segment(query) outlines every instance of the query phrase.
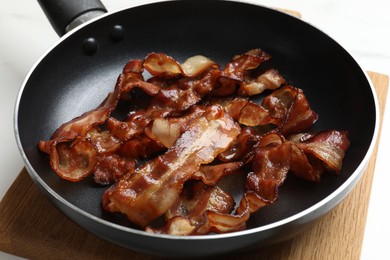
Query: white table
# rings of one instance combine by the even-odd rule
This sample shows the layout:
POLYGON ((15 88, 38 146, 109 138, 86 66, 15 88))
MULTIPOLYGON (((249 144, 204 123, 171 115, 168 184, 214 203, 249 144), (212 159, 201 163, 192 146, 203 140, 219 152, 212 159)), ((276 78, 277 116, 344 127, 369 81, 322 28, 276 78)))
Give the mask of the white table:
MULTIPOLYGON (((22 168, 23 164, 16 145, 13 129, 13 113, 15 100, 20 86, 24 78, 37 59, 53 44, 58 40, 58 36, 53 31, 36 1, 16 0, 10 1, 0 0, 0 90, 1 119, 0 136, 0 199, 2 198, 22 168)), ((356 0, 299 0, 269 0, 255 1, 247 1, 267 6, 285 8, 299 11, 303 15, 302 19, 317 27, 335 39, 351 53, 364 69, 390 75, 390 0, 372 0, 368 1, 356 0)), ((389 106, 386 107, 382 133, 373 184, 361 259, 382 259, 388 255, 388 234, 390 234, 390 207, 388 201, 390 197, 390 174, 386 171, 387 166, 386 159, 390 153, 390 129, 389 106)), ((108 10, 114 10, 137 4, 147 2, 138 0, 102 0, 108 10)), ((1 252, 0 259, 17 259, 17 257, 1 252)))

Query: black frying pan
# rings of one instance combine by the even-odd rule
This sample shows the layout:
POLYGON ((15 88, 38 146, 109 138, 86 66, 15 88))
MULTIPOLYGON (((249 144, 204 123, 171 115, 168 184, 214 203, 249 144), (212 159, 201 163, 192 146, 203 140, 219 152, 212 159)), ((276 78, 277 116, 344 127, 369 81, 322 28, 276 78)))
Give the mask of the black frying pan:
MULTIPOLYGON (((161 255, 189 256, 211 255, 243 248, 254 245, 266 246, 290 238, 303 230, 306 226, 332 209, 346 196, 360 178, 371 154, 378 130, 378 110, 374 91, 366 75, 351 56, 337 43, 319 30, 296 18, 275 10, 243 3, 207 0, 203 1, 170 1, 129 8, 105 15, 68 33, 43 56, 30 72, 25 80, 18 96, 15 113, 15 132, 18 145, 28 171, 35 182, 64 213, 87 230, 103 238, 128 248, 161 255), (278 69, 291 84, 303 89, 312 107, 320 116, 313 130, 339 129, 349 131, 351 144, 344 161, 344 165, 340 176, 326 175, 318 185, 295 178, 289 178, 281 188, 278 201, 271 206, 262 209, 249 220, 247 230, 228 234, 190 237, 181 237, 151 234, 131 228, 124 219, 105 212, 101 208, 101 196, 105 189, 95 186, 90 178, 78 183, 70 183, 59 178, 49 167, 49 158, 37 150, 38 140, 47 140, 59 125, 97 106, 112 89, 123 66, 129 59, 142 58, 149 52, 164 52, 181 61, 198 53, 207 56, 223 65, 235 55, 254 48, 261 48, 274 57, 269 65, 278 69)), ((70 19, 65 15, 58 21, 52 20, 58 33, 62 34, 70 19)), ((83 5, 84 10, 104 11, 104 7, 92 0, 92 8, 83 5)), ((81 11, 72 6, 70 13, 81 11)), ((66 4, 73 1, 62 1, 66 4)))

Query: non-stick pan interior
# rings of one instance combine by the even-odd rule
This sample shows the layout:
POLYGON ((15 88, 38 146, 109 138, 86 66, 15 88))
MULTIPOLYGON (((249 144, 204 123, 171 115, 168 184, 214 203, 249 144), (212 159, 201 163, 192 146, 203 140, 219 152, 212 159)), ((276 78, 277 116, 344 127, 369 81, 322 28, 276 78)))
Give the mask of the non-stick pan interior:
POLYGON ((272 61, 265 66, 276 67, 286 79, 295 86, 303 89, 312 107, 320 116, 312 131, 318 131, 332 129, 349 130, 351 145, 344 160, 344 165, 340 175, 326 175, 318 185, 290 176, 280 190, 279 199, 274 205, 262 209, 248 222, 248 228, 258 227, 284 219, 302 211, 326 198, 346 181, 360 165, 370 147, 375 129, 375 103, 370 85, 361 69, 346 51, 326 35, 296 18, 270 9, 241 3, 213 1, 175 1, 142 6, 120 11, 104 17, 68 35, 39 62, 27 79, 20 98, 17 117, 17 128, 22 148, 31 167, 30 172, 49 186, 60 197, 86 212, 99 218, 130 226, 122 217, 103 212, 101 208, 101 196, 106 187, 97 187, 90 177, 79 183, 71 183, 62 180, 50 169, 48 156, 39 152, 37 146, 38 140, 47 140, 59 125, 97 106, 113 88, 124 64, 130 59, 143 57, 150 52, 164 52, 181 61, 196 54, 207 56, 223 65, 235 55, 254 48, 260 48, 272 55, 272 61), (83 52, 83 42, 91 37, 97 40, 99 47, 95 53, 90 54, 83 52), (115 40, 109 35, 114 25, 123 25, 125 37, 121 40, 115 40))

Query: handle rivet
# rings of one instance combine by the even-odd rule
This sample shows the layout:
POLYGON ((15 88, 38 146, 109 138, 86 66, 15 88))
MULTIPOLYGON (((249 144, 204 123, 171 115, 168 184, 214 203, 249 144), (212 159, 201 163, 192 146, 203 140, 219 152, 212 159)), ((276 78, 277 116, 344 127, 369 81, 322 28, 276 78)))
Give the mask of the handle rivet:
POLYGON ((86 54, 91 55, 95 53, 98 49, 99 48, 99 44, 97 40, 95 38, 92 37, 86 38, 82 44, 82 51, 86 54))
POLYGON ((110 30, 109 35, 110 33, 110 37, 112 40, 117 42, 123 40, 125 33, 124 29, 122 25, 114 25, 110 30))

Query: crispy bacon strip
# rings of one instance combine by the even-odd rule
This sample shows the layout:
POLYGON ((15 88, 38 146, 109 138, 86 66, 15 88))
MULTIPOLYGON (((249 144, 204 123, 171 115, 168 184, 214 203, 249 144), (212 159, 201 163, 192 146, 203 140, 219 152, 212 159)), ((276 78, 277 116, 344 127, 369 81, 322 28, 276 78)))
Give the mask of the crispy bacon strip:
POLYGON ((231 117, 224 113, 222 108, 214 106, 208 109, 204 116, 191 121, 190 126, 180 137, 172 147, 164 154, 146 163, 136 170, 134 174, 128 175, 104 193, 103 200, 103 205, 106 210, 113 212, 119 211, 123 213, 133 222, 143 227, 147 226, 152 221, 166 212, 175 203, 186 180, 190 179, 194 172, 198 170, 200 165, 210 163, 221 152, 227 149, 232 142, 239 133, 239 128, 231 118, 231 117))
POLYGON ((247 98, 237 97, 236 98, 227 100, 217 101, 223 104, 222 105, 227 113, 235 120, 237 121, 239 119, 241 110, 245 107, 249 100, 247 98))
POLYGON ((235 173, 239 169, 243 166, 243 162, 228 162, 226 163, 222 163, 214 165, 201 165, 198 171, 196 171, 193 175, 193 179, 202 180, 202 182, 208 185, 216 185, 218 181, 220 181, 224 176, 235 173))
POLYGON ((143 60, 131 60, 124 66, 122 73, 118 77, 116 87, 121 90, 120 97, 123 100, 130 101, 132 100, 131 96, 134 89, 141 89, 145 93, 150 96, 154 96, 160 91, 161 87, 156 84, 151 83, 153 82, 144 81, 144 78, 142 74, 143 70, 143 60))
POLYGON ((162 118, 158 118, 153 121, 149 136, 155 140, 156 140, 164 146, 168 148, 170 148, 176 141, 180 135, 180 125, 173 123, 169 123, 168 120, 162 118))
POLYGON ((241 82, 245 80, 245 73, 249 70, 257 68, 261 63, 266 61, 272 58, 266 53, 260 49, 254 49, 242 54, 234 57, 232 61, 226 64, 225 68, 223 69, 222 76, 228 78, 241 82))
POLYGON ((198 229, 203 226, 202 231, 203 232, 209 233, 210 227, 206 232, 204 226, 208 221, 205 213, 209 211, 225 214, 229 214, 234 206, 234 201, 232 197, 217 186, 208 186, 200 182, 196 182, 183 188, 179 199, 166 213, 167 223, 161 228, 147 227, 146 231, 154 233, 161 233, 175 235, 183 235, 200 234, 198 229))
POLYGON ((94 171, 94 178, 95 182, 101 185, 107 185, 118 182, 123 175, 128 174, 134 171, 135 167, 135 162, 134 160, 119 156, 118 154, 112 153, 107 153, 109 154, 104 154, 97 156, 97 162, 94 171))
POLYGON ((326 168, 327 171, 338 173, 341 171, 342 166, 342 162, 346 152, 350 144, 347 131, 340 131, 332 130, 319 133, 308 139, 300 143, 296 143, 296 146, 304 152, 307 156, 311 155, 315 157, 319 160, 323 162, 322 166, 326 168))
POLYGON ((107 98, 95 109, 85 113, 82 115, 60 126, 55 132, 49 141, 40 141, 38 145, 40 150, 49 154, 51 168, 61 177, 70 181, 75 182, 79 181, 89 175, 93 171, 96 164, 96 156, 97 152, 95 146, 89 141, 85 139, 89 131, 94 127, 103 124, 107 119, 116 106, 120 95, 120 88, 116 87, 114 92, 108 94, 107 98))
POLYGON ((123 156, 137 160, 142 159, 146 159, 151 156, 155 155, 165 150, 166 150, 164 146, 158 142, 155 141, 143 134, 134 137, 124 142, 123 143, 120 148, 119 153, 123 156))
POLYGON ((315 135, 301 142, 286 141, 284 137, 275 133, 271 133, 263 137, 260 142, 253 161, 253 173, 248 174, 246 185, 247 192, 247 196, 252 212, 257 209, 253 205, 258 205, 263 206, 274 202, 277 198, 279 188, 285 180, 289 171, 291 171, 298 176, 309 180, 318 182, 323 172, 330 170, 337 173, 341 170, 342 161, 349 146, 348 133, 345 131, 338 131, 332 130, 315 135))
POLYGON ((183 90, 174 85, 163 89, 151 100, 150 107, 159 108, 163 108, 168 109, 172 112, 182 112, 201 101, 201 97, 197 95, 197 93, 191 88, 183 90))
POLYGON ((278 71, 274 69, 271 69, 266 71, 256 78, 254 79, 248 79, 242 82, 238 91, 238 94, 244 96, 252 96, 257 95, 263 92, 268 89, 269 90, 274 90, 278 88, 282 85, 286 83, 285 79, 282 77, 278 71))
POLYGON ((219 87, 215 88, 210 94, 213 96, 228 96, 234 94, 236 91, 237 86, 241 84, 246 81, 248 72, 258 67, 262 63, 270 59, 271 57, 260 49, 253 49, 241 55, 236 55, 231 62, 227 63, 223 70, 219 71, 220 73, 218 79, 219 87))
MULTIPOLYGON (((131 61, 126 65, 124 71, 117 83, 122 85, 123 92, 128 92, 134 87, 140 87, 148 94, 154 97, 146 111, 139 110, 133 114, 124 122, 111 118, 108 121, 108 128, 121 140, 126 141, 141 133, 146 126, 155 119, 159 120, 169 114, 173 114, 182 112, 201 101, 202 97, 208 94, 214 94, 216 89, 221 88, 221 72, 212 61, 205 58, 194 57, 185 62, 185 67, 198 67, 193 69, 205 72, 198 77, 180 79, 176 82, 171 79, 169 85, 161 88, 159 85, 149 83, 141 84, 142 79, 139 73, 143 69, 140 69, 139 60, 131 61), (160 115, 156 114, 156 108, 161 108, 164 112, 160 115), (201 64, 199 69, 197 62, 201 64)), ((173 58, 161 53, 150 53, 145 60, 144 65, 156 78, 160 78, 167 74, 171 75, 175 75, 179 72, 178 63, 173 58)), ((263 108, 253 103, 248 103, 248 107, 243 110, 239 122, 248 125, 259 124, 263 124, 273 121, 263 108), (263 118, 258 117, 258 113, 252 112, 254 108, 262 112, 263 118)), ((247 70, 255 67, 254 62, 260 62, 269 58, 269 57, 259 50, 251 50, 235 61, 245 65, 247 70)), ((164 146, 170 146, 173 142, 167 141, 164 146)), ((163 86, 169 81, 164 81, 163 86)), ((233 72, 232 68, 229 72, 233 72)))
POLYGON ((204 72, 201 76, 194 78, 183 78, 179 80, 175 83, 161 89, 159 93, 153 98, 149 107, 170 109, 174 113, 180 113, 184 111, 194 105, 199 103, 203 97, 213 92, 217 88, 221 85, 217 82, 220 75, 220 71, 216 69, 211 69, 204 72))
POLYGON ((181 67, 179 63, 173 58, 163 53, 151 53, 146 56, 143 66, 151 74, 156 77, 173 78, 177 77, 183 74, 182 68, 181 67))
POLYGON ((250 209, 248 199, 245 193, 238 209, 241 213, 231 214, 230 213, 234 204, 232 197, 216 186, 207 186, 199 182, 195 184, 190 196, 188 196, 186 189, 181 195, 178 201, 167 213, 168 222, 163 227, 159 228, 148 227, 145 231, 156 233, 179 235, 203 235, 211 232, 220 233, 227 233, 242 230, 246 228, 246 222, 250 216, 250 209))
POLYGON ((179 117, 175 117, 157 118, 147 127, 144 130, 145 135, 163 145, 168 148, 169 148, 175 143, 177 139, 187 128, 188 123, 192 120, 200 116, 205 113, 206 109, 205 106, 195 105, 179 117))
POLYGON ((220 103, 224 107, 225 111, 241 124, 245 126, 263 126, 271 124, 276 125, 280 123, 279 119, 273 117, 267 109, 261 106, 254 102, 242 97, 237 97, 230 100, 216 100, 213 102, 220 103))
POLYGON ((323 166, 321 161, 317 160, 311 156, 307 156, 304 151, 297 146, 299 145, 291 145, 290 171, 295 175, 306 180, 315 182, 319 182, 321 177, 325 170, 323 166))
POLYGON ((143 60, 137 59, 133 59, 129 61, 128 61, 124 67, 122 71, 122 73, 126 74, 129 73, 136 73, 133 75, 139 74, 137 75, 142 76, 141 74, 144 70, 143 64, 143 60))
POLYGON ((114 153, 120 148, 121 144, 120 140, 117 139, 110 131, 106 130, 107 131, 102 131, 96 127, 90 130, 87 135, 86 138, 94 145, 96 149, 99 154, 114 153))
POLYGON ((283 137, 275 133, 271 133, 263 137, 260 142, 257 150, 256 148, 255 156, 253 160, 253 172, 248 175, 246 185, 247 191, 251 191, 262 200, 268 203, 272 203, 276 200, 278 187, 283 183, 287 176, 289 170, 291 153, 290 152, 290 147, 286 145, 283 137))
POLYGON ((51 168, 62 178, 74 182, 80 181, 90 174, 94 170, 96 163, 96 156, 97 152, 94 146, 89 141, 85 140, 76 140, 72 142, 57 142, 57 139, 49 141, 51 143, 49 152, 50 156, 50 162, 51 168))
POLYGON ((183 76, 191 78, 196 77, 200 75, 204 72, 212 67, 217 68, 220 66, 205 56, 200 55, 196 55, 191 57, 187 59, 181 64, 176 60, 170 56, 163 53, 150 53, 145 59, 143 66, 154 76, 157 77, 171 79, 179 76, 183 76))
POLYGON ((288 85, 276 90, 266 97, 264 99, 262 103, 263 107, 268 110, 271 116, 279 120, 279 123, 278 123, 280 131, 283 135, 288 135, 294 133, 298 133, 308 128, 318 119, 318 115, 311 109, 309 104, 302 90, 298 88, 295 88, 289 85, 288 85))
POLYGON ((207 70, 212 67, 218 68, 218 65, 207 57, 201 55, 197 55, 191 57, 186 60, 185 61, 181 66, 183 73, 186 77, 196 77, 200 75, 207 70))
MULTIPOLYGON (((220 233, 226 233, 238 231, 246 229, 246 223, 250 217, 249 207, 248 204, 243 204, 244 210, 239 214, 224 214, 219 212, 209 211, 206 212, 206 223, 198 229, 196 234, 207 234, 211 232, 220 233)), ((245 199, 241 201, 246 201, 245 199)))
POLYGON ((111 113, 115 108, 119 99, 120 92, 120 88, 116 87, 114 92, 108 94, 107 98, 100 104, 97 108, 85 113, 79 117, 76 118, 60 126, 55 132, 52 137, 52 139, 63 140, 71 141, 77 138, 84 137, 92 127, 97 126, 103 124, 107 120, 111 113))
POLYGON ((170 113, 170 110, 160 109, 156 109, 151 107, 147 109, 140 109, 134 112, 130 113, 130 115, 123 121, 117 119, 112 117, 108 118, 107 123, 107 127, 115 137, 122 141, 127 141, 135 136, 143 133, 148 124, 156 118, 160 118, 164 117, 170 113))
POLYGON ((242 108, 238 117, 238 122, 241 124, 248 126, 257 126, 271 124, 277 124, 278 122, 275 118, 271 117, 268 111, 263 107, 251 101, 248 101, 243 108, 242 108))
POLYGON ((249 127, 244 127, 231 146, 226 151, 219 154, 218 157, 221 161, 225 162, 229 162, 240 161, 245 164, 249 162, 252 159, 254 151, 254 146, 258 143, 259 139, 252 131, 249 127))
POLYGON ((152 96, 156 95, 160 90, 160 86, 144 81, 141 75, 140 74, 130 73, 123 73, 119 76, 118 83, 118 84, 122 84, 121 85, 122 98, 124 94, 128 93, 135 88, 139 88, 149 95, 152 96))
MULTIPOLYGON (((93 128, 105 123, 110 116, 111 112, 116 108, 119 99, 123 92, 130 90, 130 85, 133 87, 138 85, 129 83, 130 79, 138 78, 139 81, 139 76, 134 76, 142 71, 139 61, 130 61, 125 67, 123 72, 118 78, 117 83, 113 92, 109 93, 105 100, 96 108, 60 126, 55 132, 49 141, 40 141, 38 146, 42 152, 50 153, 50 163, 52 168, 57 174, 63 178, 74 182, 79 181, 87 176, 94 171, 97 160, 97 153, 96 149, 102 149, 102 147, 96 147, 91 140, 91 136, 87 136, 93 128)), ((151 90, 145 86, 145 92, 154 93, 154 89, 151 90)))

